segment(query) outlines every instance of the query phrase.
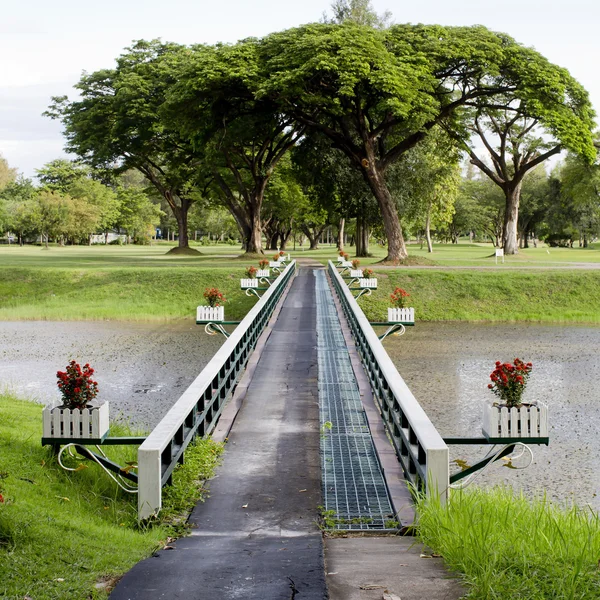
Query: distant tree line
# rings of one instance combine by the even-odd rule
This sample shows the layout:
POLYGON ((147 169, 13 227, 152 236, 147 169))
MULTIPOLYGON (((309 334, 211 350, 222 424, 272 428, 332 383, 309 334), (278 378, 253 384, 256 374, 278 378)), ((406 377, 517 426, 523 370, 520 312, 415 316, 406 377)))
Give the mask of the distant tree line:
MULTIPOLYGON (((118 57, 116 67, 83 75, 76 87, 81 98, 56 97, 46 114, 63 122, 68 149, 95 172, 111 173, 112 189, 117 198, 129 188, 113 184, 125 173, 137 172, 175 221, 180 249, 188 249, 192 220, 220 205, 229 212, 247 253, 262 253, 266 247, 285 246, 292 232, 302 232, 313 246, 326 229, 334 224, 339 245, 352 227, 358 255, 364 255, 373 236, 387 245, 387 261, 396 262, 407 258, 406 233, 420 231, 430 248, 433 233, 454 240, 462 233, 485 234, 511 254, 535 234, 552 230, 554 235, 576 234, 586 241, 593 233, 596 221, 594 125, 594 114, 586 91, 567 71, 505 35, 480 27, 390 24, 390 15, 377 16, 367 0, 335 0, 331 19, 231 44, 187 45, 139 40, 118 57), (560 175, 545 179, 539 167, 550 157, 569 151, 560 175), (466 156, 482 175, 463 176, 461 158, 466 156), (544 191, 533 183, 546 179, 544 191)), ((56 193, 69 198, 81 240, 93 230, 107 230, 110 210, 94 199, 96 223, 76 202, 84 190, 48 188, 39 197, 52 206, 56 193)), ((48 216, 44 226, 50 236, 52 219, 48 216)))

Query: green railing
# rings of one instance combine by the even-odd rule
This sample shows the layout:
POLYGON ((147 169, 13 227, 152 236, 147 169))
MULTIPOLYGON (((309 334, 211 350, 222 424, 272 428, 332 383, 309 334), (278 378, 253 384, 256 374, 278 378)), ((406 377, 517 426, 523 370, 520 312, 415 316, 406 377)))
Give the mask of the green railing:
POLYGON ((138 519, 145 519, 158 512, 161 507, 162 487, 168 483, 177 464, 183 462, 185 448, 197 436, 205 436, 212 432, 228 398, 232 394, 252 352, 261 334, 268 322, 281 296, 295 272, 296 264, 293 260, 272 284, 262 297, 241 322, 208 364, 141 445, 138 452, 138 519))
POLYGON ((448 447, 428 417, 403 380, 343 278, 337 271, 333 263, 329 261, 328 269, 330 277, 350 327, 371 385, 374 397, 382 416, 388 434, 407 479, 416 486, 426 489, 428 493, 438 493, 443 501, 446 497, 449 481, 448 447))

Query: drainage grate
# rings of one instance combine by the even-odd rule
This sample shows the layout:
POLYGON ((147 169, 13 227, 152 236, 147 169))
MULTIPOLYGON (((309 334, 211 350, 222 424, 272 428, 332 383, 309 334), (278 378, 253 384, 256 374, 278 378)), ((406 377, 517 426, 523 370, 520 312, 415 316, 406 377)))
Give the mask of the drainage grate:
POLYGON ((313 271, 316 278, 318 351, 318 371, 321 436, 322 482, 326 523, 330 528, 342 530, 382 530, 394 527, 389 522, 394 519, 392 506, 373 443, 335 305, 324 271, 313 271))

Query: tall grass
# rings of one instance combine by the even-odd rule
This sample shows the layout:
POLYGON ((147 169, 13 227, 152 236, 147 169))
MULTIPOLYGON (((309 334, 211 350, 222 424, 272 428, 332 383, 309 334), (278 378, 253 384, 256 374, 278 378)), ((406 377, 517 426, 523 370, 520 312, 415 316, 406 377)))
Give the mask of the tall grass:
POLYGON ((531 500, 506 488, 475 489, 453 493, 447 506, 441 506, 438 500, 418 498, 419 535, 423 542, 442 555, 448 567, 462 576, 469 590, 467 598, 481 600, 597 600, 600 596, 600 519, 593 511, 572 506, 563 509, 542 498, 531 500))

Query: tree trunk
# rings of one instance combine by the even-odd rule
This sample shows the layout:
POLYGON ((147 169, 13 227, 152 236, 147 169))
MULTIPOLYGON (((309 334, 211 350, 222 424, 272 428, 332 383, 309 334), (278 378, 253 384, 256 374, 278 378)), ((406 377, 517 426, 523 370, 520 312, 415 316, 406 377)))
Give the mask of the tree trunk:
POLYGON ((260 215, 260 205, 255 202, 252 208, 253 209, 250 220, 250 228, 249 235, 247 239, 247 243, 246 252, 253 254, 262 254, 264 253, 262 245, 262 231, 260 215))
POLYGON ((517 231, 518 215, 521 187, 521 183, 519 183, 513 188, 506 187, 505 192, 506 199, 503 232, 503 247, 505 255, 513 255, 518 253, 518 244, 517 231))
POLYGON ((431 203, 429 203, 426 216, 425 228, 425 232, 428 251, 429 254, 433 252, 431 236, 431 203))
POLYGON ((375 155, 372 150, 369 154, 369 161, 364 160, 361 168, 364 177, 375 197, 380 208, 388 245, 387 255, 384 260, 387 262, 397 262, 407 258, 408 254, 405 243, 395 203, 384 180, 383 174, 376 165, 375 155))
POLYGON ((280 243, 281 241, 280 248, 282 250, 286 250, 288 242, 292 232, 292 231, 291 227, 290 229, 286 230, 280 232, 280 243))
POLYGON ((362 216, 359 214, 356 219, 355 235, 356 241, 356 250, 355 254, 358 258, 363 256, 362 241, 362 216))
POLYGON ((344 249, 343 248, 344 233, 345 223, 345 218, 340 218, 338 230, 337 241, 337 246, 338 250, 344 249))
POLYGON ((369 257, 369 242, 370 232, 369 225, 363 217, 363 223, 361 233, 362 238, 361 243, 362 252, 361 256, 365 257, 369 257))

